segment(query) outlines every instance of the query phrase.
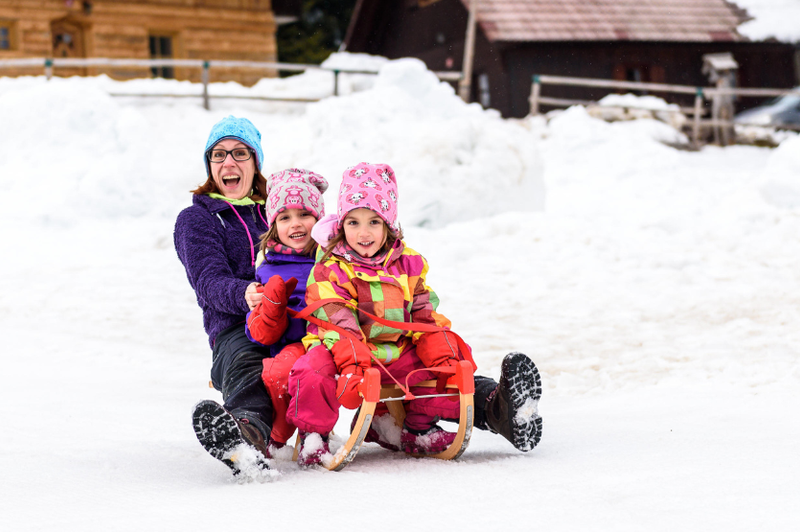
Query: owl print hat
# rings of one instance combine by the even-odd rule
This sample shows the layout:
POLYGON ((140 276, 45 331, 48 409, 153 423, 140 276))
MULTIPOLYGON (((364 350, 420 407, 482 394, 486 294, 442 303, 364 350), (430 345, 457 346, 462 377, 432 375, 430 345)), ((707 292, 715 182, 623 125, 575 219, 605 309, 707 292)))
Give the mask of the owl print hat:
POLYGON ((267 196, 265 207, 268 222, 271 227, 279 213, 291 208, 305 209, 310 212, 319 220, 324 214, 324 203, 322 195, 328 187, 328 182, 323 176, 304 169, 292 168, 271 174, 267 179, 267 196))

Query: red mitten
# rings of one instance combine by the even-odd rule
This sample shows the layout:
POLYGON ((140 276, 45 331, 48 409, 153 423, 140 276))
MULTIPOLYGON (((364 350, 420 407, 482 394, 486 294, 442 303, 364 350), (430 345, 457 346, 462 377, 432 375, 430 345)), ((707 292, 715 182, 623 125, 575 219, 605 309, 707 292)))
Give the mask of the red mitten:
POLYGON ((458 362, 458 352, 459 348, 455 335, 449 331, 442 331, 438 332, 428 333, 422 335, 417 342, 416 347, 416 351, 417 355, 426 367, 433 367, 451 365, 455 366, 458 362))
POLYGON ((356 365, 351 365, 341 370, 337 381, 336 396, 342 406, 348 409, 354 409, 359 407, 362 403, 362 397, 359 393, 358 388, 359 384, 363 381, 363 369, 356 365))
POLYGON ((298 282, 296 278, 289 278, 285 283, 279 275, 273 275, 266 284, 258 288, 258 292, 262 292, 263 296, 258 305, 248 314, 247 324, 251 337, 263 345, 270 345, 278 341, 288 326, 289 321, 286 311, 289 299, 298 282))
POLYGON ((346 336, 342 335, 340 339, 333 344, 331 351, 337 369, 342 370, 347 367, 354 365, 359 366, 362 370, 371 367, 371 357, 370 348, 366 346, 363 342, 357 342, 346 336))

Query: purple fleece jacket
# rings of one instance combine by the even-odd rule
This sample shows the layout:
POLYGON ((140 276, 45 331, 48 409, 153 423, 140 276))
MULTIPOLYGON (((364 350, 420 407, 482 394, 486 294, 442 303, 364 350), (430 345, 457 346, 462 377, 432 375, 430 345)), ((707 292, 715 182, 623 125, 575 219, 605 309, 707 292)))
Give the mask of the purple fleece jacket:
POLYGON ((248 308, 244 296, 247 286, 255 280, 255 270, 252 257, 256 254, 259 236, 267 231, 266 223, 256 210, 259 206, 255 205, 233 207, 224 201, 204 195, 193 195, 193 205, 183 210, 177 217, 174 233, 174 243, 178 256, 186 270, 188 279, 196 294, 198 303, 203 312, 204 327, 212 347, 219 332, 238 323, 244 323, 248 308), (241 215, 241 221, 233 210, 241 215))
MULTIPOLYGON (((299 255, 285 255, 271 251, 267 251, 265 258, 256 271, 256 280, 262 284, 266 284, 273 275, 278 275, 285 281, 292 277, 299 280, 288 301, 288 307, 296 311, 301 311, 306 308, 305 298, 306 284, 310 273, 315 263, 315 258, 311 256, 299 255)), ((302 319, 290 318, 288 327, 279 341, 269 347, 271 356, 275 356, 288 344, 301 341, 306 333, 306 321, 302 319)), ((258 344, 263 345, 253 338, 248 328, 246 327, 247 338, 258 344)))

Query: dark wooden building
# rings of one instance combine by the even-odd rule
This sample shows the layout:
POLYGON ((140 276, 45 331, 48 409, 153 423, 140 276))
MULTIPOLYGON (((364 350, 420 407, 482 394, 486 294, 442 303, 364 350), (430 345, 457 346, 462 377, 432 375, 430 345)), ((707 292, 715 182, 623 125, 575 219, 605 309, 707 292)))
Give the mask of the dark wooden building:
MULTIPOLYGON (((144 59, 159 58, 221 60, 277 61, 276 30, 278 23, 292 21, 300 12, 302 0, 0 0, 0 59, 38 57, 105 58, 144 59)), ((130 67, 90 68, 56 69, 55 75, 90 75, 105 73, 119 79, 154 75, 199 81, 200 69, 130 67)), ((234 80, 247 84, 255 83, 264 74, 246 70, 230 71, 211 70, 212 79, 234 80)), ((1 69, 0 75, 41 74, 42 68, 1 69)))
MULTIPOLYGON (((522 117, 528 113, 532 75, 539 74, 667 83, 696 86, 710 86, 702 70, 703 54, 731 52, 739 64, 738 86, 788 88, 798 84, 797 45, 778 42, 751 42, 737 32, 737 26, 750 18, 745 11, 725 0, 494 0, 478 0, 477 25, 471 100, 499 110, 505 117, 522 117)), ((346 51, 375 54, 391 58, 418 57, 432 70, 461 70, 470 0, 358 0, 344 44, 346 51)), ((604 89, 547 85, 541 93, 549 97, 597 100, 612 91, 604 89)), ((656 93, 671 102, 690 105, 692 98, 656 93)), ((755 105, 759 100, 742 101, 742 106, 755 105)))

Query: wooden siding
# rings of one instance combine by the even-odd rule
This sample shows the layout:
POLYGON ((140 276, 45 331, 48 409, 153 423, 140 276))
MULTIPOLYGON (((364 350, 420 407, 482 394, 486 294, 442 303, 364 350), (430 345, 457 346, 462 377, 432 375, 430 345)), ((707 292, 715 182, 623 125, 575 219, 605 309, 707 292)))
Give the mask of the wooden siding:
MULTIPOLYGON (((90 14, 84 11, 83 2, 77 1, 69 8, 63 0, 0 0, 0 20, 12 21, 16 28, 16 48, 11 50, 0 50, 0 58, 51 57, 54 52, 52 25, 69 24, 81 28, 82 57, 136 58, 150 59, 149 38, 152 34, 172 37, 172 57, 176 59, 241 60, 273 62, 277 60, 276 25, 269 0, 93 0, 90 14)), ((55 75, 95 74, 104 73, 118 79, 152 76, 149 68, 115 68, 111 70, 100 68, 76 69, 55 69, 55 75)), ((248 85, 254 84, 268 73, 242 70, 223 71, 211 69, 211 81, 232 80, 248 85)), ((201 72, 197 69, 174 68, 176 79, 200 80, 201 72)), ((43 69, 28 68, 17 71, 0 71, 0 75, 13 75, 41 73, 43 69)))
MULTIPOLYGON (((701 72, 703 53, 732 52, 740 65, 739 86, 787 88, 795 85, 794 47, 790 44, 761 42, 692 42, 612 40, 514 42, 510 41, 489 41, 480 24, 476 36, 471 101, 480 101, 478 78, 483 74, 488 77, 490 105, 507 117, 521 117, 527 114, 532 74, 544 74, 609 79, 626 79, 630 72, 637 70, 643 80, 695 86, 709 86, 709 82, 701 72)), ((461 71, 467 15, 465 0, 441 0, 423 7, 416 7, 413 2, 385 2, 381 0, 359 0, 356 13, 348 30, 346 45, 348 51, 382 55, 392 59, 411 56, 422 59, 429 69, 439 71, 461 71)), ((589 100, 598 99, 612 91, 579 87, 548 86, 543 89, 543 94, 551 97, 589 100)), ((676 103, 691 105, 691 97, 688 101, 665 95, 658 95, 676 103)), ((742 108, 759 102, 749 98, 736 103, 742 108)))

